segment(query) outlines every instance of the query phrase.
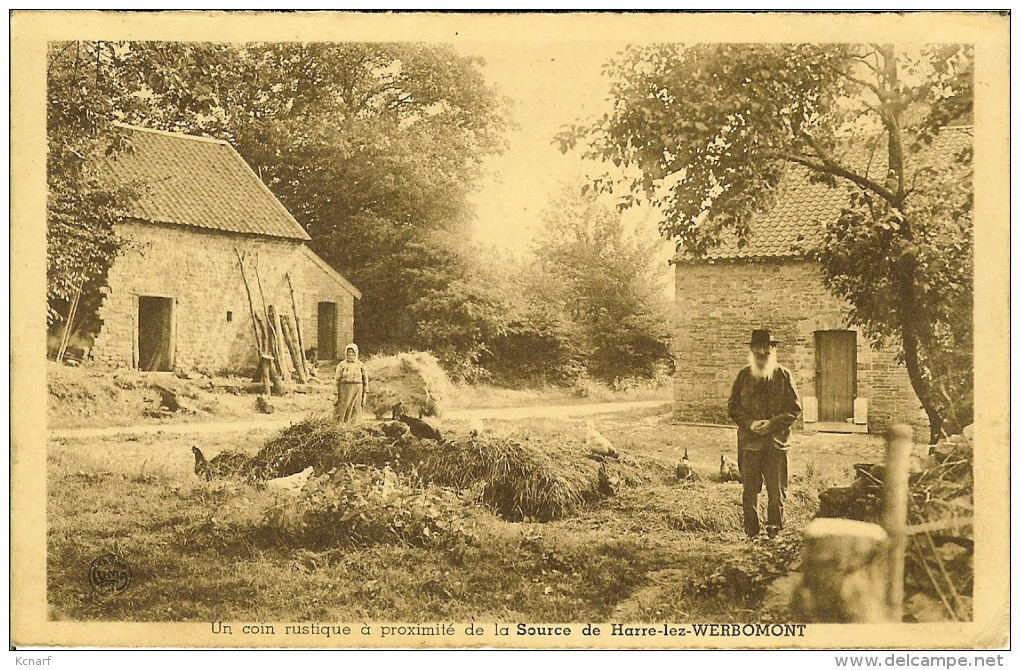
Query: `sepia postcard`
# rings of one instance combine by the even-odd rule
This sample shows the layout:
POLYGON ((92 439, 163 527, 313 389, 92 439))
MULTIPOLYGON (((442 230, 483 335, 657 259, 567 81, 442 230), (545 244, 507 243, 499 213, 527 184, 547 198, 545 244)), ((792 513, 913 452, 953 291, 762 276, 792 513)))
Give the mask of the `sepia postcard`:
POLYGON ((821 13, 470 13, 13 11, 11 15, 11 648, 856 650, 1002 650, 1010 647, 1009 318, 1009 14, 1004 12, 821 13))

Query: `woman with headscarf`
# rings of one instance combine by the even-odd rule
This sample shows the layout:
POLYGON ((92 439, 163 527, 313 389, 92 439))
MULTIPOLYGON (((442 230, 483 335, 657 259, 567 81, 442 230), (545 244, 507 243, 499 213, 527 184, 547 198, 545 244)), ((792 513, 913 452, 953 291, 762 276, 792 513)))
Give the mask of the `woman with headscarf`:
POLYGON ((368 377, 363 363, 358 359, 359 351, 357 344, 351 343, 346 347, 344 360, 336 367, 336 386, 337 392, 334 411, 334 417, 338 422, 353 423, 360 419, 367 395, 368 377))

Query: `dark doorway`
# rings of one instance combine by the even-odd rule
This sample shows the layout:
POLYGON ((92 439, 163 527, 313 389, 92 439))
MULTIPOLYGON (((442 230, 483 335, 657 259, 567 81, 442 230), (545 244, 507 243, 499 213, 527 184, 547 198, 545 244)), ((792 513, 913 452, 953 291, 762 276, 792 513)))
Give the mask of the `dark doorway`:
POLYGON ((844 422, 853 417, 856 388, 856 331, 816 331, 815 336, 816 366, 816 389, 818 400, 818 421, 823 422, 844 422))
POLYGON ((318 360, 336 360, 337 356, 337 304, 332 302, 318 302, 318 328, 317 332, 318 348, 318 360))
POLYGON ((174 335, 173 298, 140 296, 138 300, 138 366, 141 371, 170 371, 173 367, 173 343, 174 335))

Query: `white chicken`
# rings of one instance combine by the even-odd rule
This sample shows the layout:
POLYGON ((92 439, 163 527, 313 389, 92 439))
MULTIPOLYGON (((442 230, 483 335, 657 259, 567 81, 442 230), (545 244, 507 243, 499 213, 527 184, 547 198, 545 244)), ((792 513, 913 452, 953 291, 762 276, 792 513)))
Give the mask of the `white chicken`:
POLYGON ((724 454, 721 455, 720 468, 720 475, 721 481, 734 481, 741 482, 742 480, 737 463, 735 463, 724 454))
POLYGON ((586 429, 583 442, 588 448, 591 454, 604 457, 616 458, 620 457, 618 453, 611 442, 596 430, 593 420, 588 420, 586 423, 586 429))
POLYGON ((313 467, 309 466, 300 472, 289 476, 270 479, 266 481, 266 489, 280 493, 295 493, 300 491, 313 473, 313 467))

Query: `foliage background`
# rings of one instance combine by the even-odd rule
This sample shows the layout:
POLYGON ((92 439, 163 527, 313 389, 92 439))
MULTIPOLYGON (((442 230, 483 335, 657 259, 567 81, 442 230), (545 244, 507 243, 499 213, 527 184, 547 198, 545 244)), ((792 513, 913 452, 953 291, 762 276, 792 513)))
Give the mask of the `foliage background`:
MULTIPOLYGON (((414 349, 431 349, 457 379, 567 382, 589 373, 610 381, 620 374, 648 375, 667 358, 662 328, 627 339, 626 329, 647 327, 659 305, 635 306, 641 318, 620 308, 621 297, 641 298, 633 276, 607 312, 617 323, 601 318, 596 329, 592 307, 567 309, 563 298, 537 290, 536 265, 527 258, 512 258, 472 241, 469 197, 483 176, 482 161, 505 149, 505 133, 512 125, 506 99, 483 79, 478 57, 460 55, 448 46, 417 43, 226 44, 165 42, 70 42, 52 44, 48 53, 49 203, 49 326, 59 330, 76 288, 84 284, 89 308, 77 329, 94 334, 100 325, 93 319, 105 273, 122 244, 113 231, 129 192, 110 192, 95 178, 94 162, 131 148, 120 123, 215 137, 229 141, 312 236, 312 248, 365 293, 356 310, 357 338, 366 354, 414 349), (606 363, 610 350, 617 362, 606 363)), ((574 208, 572 216, 587 217, 595 212, 574 208)), ((543 273, 552 269, 547 248, 543 273)))
POLYGON ((630 47, 604 68, 612 82, 613 110, 587 124, 568 127, 558 136, 563 152, 578 148, 586 156, 632 170, 624 179, 600 175, 592 183, 598 190, 627 189, 629 202, 649 201, 664 213, 660 231, 677 241, 678 249, 698 259, 728 238, 747 245, 751 219, 772 206, 784 175, 794 166, 808 170, 814 179, 837 190, 847 204, 838 220, 827 222, 823 243, 815 250, 824 284, 850 304, 850 319, 877 345, 896 345, 931 425, 933 441, 973 421, 973 239, 972 139, 963 146, 946 141, 946 128, 973 124, 974 47, 966 44, 667 44, 630 47))

